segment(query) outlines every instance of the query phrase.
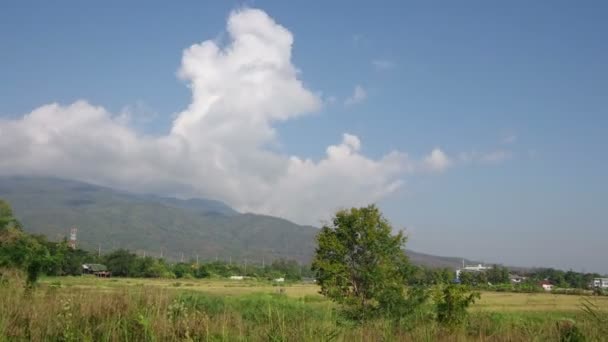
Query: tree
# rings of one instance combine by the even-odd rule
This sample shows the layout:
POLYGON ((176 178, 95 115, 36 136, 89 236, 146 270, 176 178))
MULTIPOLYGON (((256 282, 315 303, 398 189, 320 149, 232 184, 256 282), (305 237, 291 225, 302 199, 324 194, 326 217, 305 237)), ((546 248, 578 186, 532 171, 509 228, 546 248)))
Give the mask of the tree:
POLYGON ((297 262, 293 260, 278 259, 274 260, 270 266, 270 269, 278 276, 273 276, 273 278, 283 277, 289 280, 301 280, 300 271, 300 266, 297 262))
POLYGON ((136 266, 137 256, 131 253, 127 250, 119 249, 105 256, 105 263, 109 270, 113 275, 126 277, 133 276, 136 271, 136 266))
POLYGON ((25 233, 15 227, 10 227, 0 230, 0 267, 16 268, 25 270, 27 274, 27 287, 34 286, 40 273, 46 266, 50 259, 49 252, 45 245, 41 243, 36 237, 25 233))
POLYGON ((14 216, 11 207, 8 202, 0 199, 0 230, 9 228, 13 227, 20 230, 21 226, 17 219, 14 216))
POLYGON ((488 281, 493 284, 501 284, 508 283, 510 282, 509 275, 509 271, 506 267, 502 267, 497 265, 493 265, 493 267, 486 271, 487 277, 487 281, 488 281))
POLYGON ((173 274, 174 272, 176 278, 192 277, 195 270, 191 264, 185 263, 178 263, 174 265, 173 266, 173 274))
POLYGON ((466 286, 451 284, 439 288, 434 297, 436 316, 438 322, 450 328, 455 328, 461 326, 466 320, 468 316, 467 308, 476 301, 475 300, 480 298, 480 294, 477 292, 470 292, 466 286))
POLYGON ((466 285, 472 285, 476 284, 476 280, 474 276, 471 272, 463 271, 461 271, 459 275, 459 279, 461 284, 466 285))
POLYGON ((393 236, 391 226, 375 205, 338 211, 332 221, 332 225, 325 225, 317 236, 317 246, 312 266, 323 295, 342 305, 346 312, 351 314, 353 318, 366 318, 376 313, 392 314, 401 313, 410 303, 406 297, 405 286, 409 269, 409 263, 403 249, 407 238, 400 232, 393 236))

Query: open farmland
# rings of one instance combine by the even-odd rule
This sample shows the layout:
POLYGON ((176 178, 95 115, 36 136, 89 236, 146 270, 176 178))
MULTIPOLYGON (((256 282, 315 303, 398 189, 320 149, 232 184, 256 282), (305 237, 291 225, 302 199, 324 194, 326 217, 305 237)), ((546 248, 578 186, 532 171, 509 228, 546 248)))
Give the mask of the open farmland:
MULTIPOLYGON (((583 297, 571 295, 526 294, 483 292, 481 299, 473 306, 468 326, 456 331, 448 331, 435 324, 424 308, 398 324, 381 319, 358 324, 341 319, 335 305, 319 295, 315 284, 288 284, 277 286, 269 282, 249 280, 241 281, 215 280, 154 280, 121 278, 101 279, 90 277, 44 278, 33 292, 24 291, 18 279, 12 279, 0 288, 0 336, 6 340, 58 340, 69 341, 96 340, 113 341, 117 340, 172 341, 192 340, 199 341, 253 341, 262 340, 285 341, 364 341, 401 340, 405 341, 466 340, 528 341, 559 340, 563 335, 562 326, 574 325, 592 340, 600 340, 604 329, 582 311, 583 297)), ((600 318, 608 314, 608 297, 589 298, 599 310, 600 318)))
MULTIPOLYGON (((281 284, 255 280, 234 280, 214 279, 210 280, 188 279, 159 279, 119 278, 103 279, 92 277, 77 277, 47 277, 41 281, 44 287, 59 283, 61 287, 76 289, 106 291, 115 291, 127 288, 149 287, 174 291, 193 291, 212 295, 229 296, 235 296, 253 294, 283 294, 293 299, 315 298, 322 301, 326 300, 318 293, 319 289, 316 284, 298 283, 281 284)), ((480 299, 472 307, 473 311, 498 312, 546 312, 575 313, 581 311, 581 301, 585 298, 593 298, 587 296, 544 293, 519 293, 483 291, 480 299)), ((599 307, 608 311, 608 297, 595 297, 593 299, 599 307)))

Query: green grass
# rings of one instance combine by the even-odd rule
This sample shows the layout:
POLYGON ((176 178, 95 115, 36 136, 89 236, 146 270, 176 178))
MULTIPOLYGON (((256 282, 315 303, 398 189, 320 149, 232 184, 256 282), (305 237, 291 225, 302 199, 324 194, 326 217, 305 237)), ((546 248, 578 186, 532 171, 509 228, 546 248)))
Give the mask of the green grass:
MULTIPOLYGON (((386 320, 378 320, 357 324, 341 318, 333 304, 317 293, 318 289, 314 284, 289 284, 277 286, 269 282, 216 280, 104 279, 85 277, 44 278, 33 292, 25 292, 19 274, 0 286, 0 341, 28 340, 81 341, 340 341, 453 341, 480 340, 503 341, 536 341, 559 340, 575 329, 581 331, 590 341, 601 340, 608 332, 581 309, 581 297, 565 295, 538 294, 482 293, 482 299, 473 306, 468 324, 460 330, 445 330, 432 320, 431 312, 424 309, 415 315, 397 323, 386 320)), ((608 298, 592 298, 593 303, 602 311, 598 317, 602 320, 608 310, 608 298)))

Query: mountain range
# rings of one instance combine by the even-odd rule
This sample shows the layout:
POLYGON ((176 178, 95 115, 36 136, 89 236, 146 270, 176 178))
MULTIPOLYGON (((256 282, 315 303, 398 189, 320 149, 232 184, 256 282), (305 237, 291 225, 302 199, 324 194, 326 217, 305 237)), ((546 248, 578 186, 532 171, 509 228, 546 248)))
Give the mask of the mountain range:
MULTIPOLYGON (((13 176, 0 178, 0 197, 10 202, 17 217, 28 232, 45 235, 51 240, 60 240, 67 237, 72 227, 77 227, 78 245, 85 249, 106 251, 123 248, 142 254, 165 257, 173 260, 188 259, 198 257, 202 260, 220 260, 259 263, 279 258, 295 259, 301 262, 310 262, 314 252, 316 227, 296 224, 287 220, 270 216, 238 212, 222 202, 206 199, 180 199, 144 194, 136 194, 77 181, 51 178, 13 176)), ((436 256, 407 250, 412 263, 432 267, 458 267, 463 262, 461 258, 436 256)))

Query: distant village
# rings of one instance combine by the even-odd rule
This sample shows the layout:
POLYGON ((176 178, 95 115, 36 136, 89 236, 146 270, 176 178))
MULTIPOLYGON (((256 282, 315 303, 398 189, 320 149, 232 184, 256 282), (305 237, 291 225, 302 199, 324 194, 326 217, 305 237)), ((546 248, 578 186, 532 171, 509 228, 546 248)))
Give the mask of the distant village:
MULTIPOLYGON (((461 283, 461 275, 464 273, 478 274, 479 273, 486 272, 493 267, 481 264, 473 265, 464 265, 463 261, 463 267, 459 268, 455 272, 455 283, 461 283)), ((603 290, 608 289, 608 278, 596 277, 591 279, 589 283, 587 284, 589 289, 599 289, 603 290)), ((525 283, 528 279, 528 277, 514 273, 509 273, 509 279, 510 283, 515 285, 525 283)), ((546 291, 551 291, 557 286, 549 279, 543 279, 535 283, 536 285, 546 291)), ((491 286, 493 284, 489 283, 487 285, 491 286)))

